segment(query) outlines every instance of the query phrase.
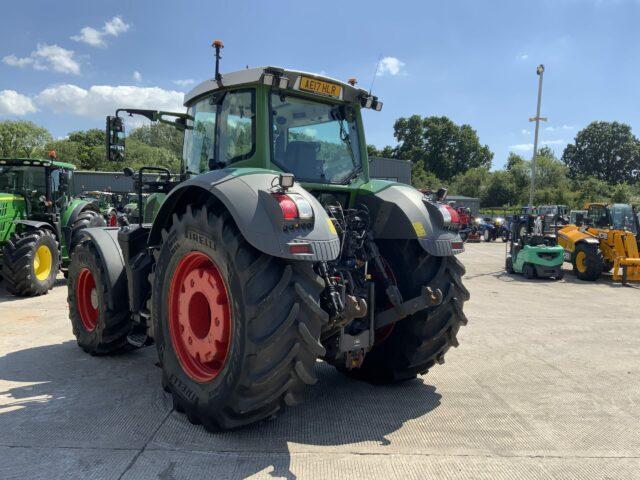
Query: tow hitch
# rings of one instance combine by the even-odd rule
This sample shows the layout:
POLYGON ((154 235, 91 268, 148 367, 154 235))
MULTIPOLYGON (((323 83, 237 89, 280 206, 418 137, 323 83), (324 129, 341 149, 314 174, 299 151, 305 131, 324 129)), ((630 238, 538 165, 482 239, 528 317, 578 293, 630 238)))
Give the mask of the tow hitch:
POLYGON ((420 295, 379 313, 375 314, 375 330, 394 323, 423 309, 436 306, 442 302, 443 296, 440 289, 434 290, 427 286, 423 286, 420 295))

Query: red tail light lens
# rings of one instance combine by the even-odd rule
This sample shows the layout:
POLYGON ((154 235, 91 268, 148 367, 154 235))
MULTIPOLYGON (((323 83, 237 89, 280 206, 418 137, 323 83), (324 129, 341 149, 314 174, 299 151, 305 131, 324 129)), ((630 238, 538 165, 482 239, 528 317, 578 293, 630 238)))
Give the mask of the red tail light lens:
POLYGON ((285 220, 293 220, 298 219, 298 209, 295 202, 286 194, 274 194, 274 196, 278 202, 281 210, 283 214, 285 220))

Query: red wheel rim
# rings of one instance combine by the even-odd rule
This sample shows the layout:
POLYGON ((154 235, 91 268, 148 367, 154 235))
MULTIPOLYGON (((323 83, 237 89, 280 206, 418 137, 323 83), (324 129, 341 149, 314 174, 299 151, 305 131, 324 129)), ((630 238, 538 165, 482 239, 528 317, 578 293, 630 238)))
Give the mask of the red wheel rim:
POLYGON ((83 268, 78 276, 76 286, 76 297, 79 314, 83 325, 87 331, 91 332, 96 329, 99 314, 98 307, 98 299, 95 280, 91 271, 87 268, 83 268))
POLYGON ((229 298, 226 286, 216 264, 206 255, 200 252, 190 252, 181 259, 176 268, 170 285, 169 300, 169 327, 172 344, 182 368, 187 375, 195 381, 202 383, 213 380, 224 367, 230 349, 232 324, 229 298))

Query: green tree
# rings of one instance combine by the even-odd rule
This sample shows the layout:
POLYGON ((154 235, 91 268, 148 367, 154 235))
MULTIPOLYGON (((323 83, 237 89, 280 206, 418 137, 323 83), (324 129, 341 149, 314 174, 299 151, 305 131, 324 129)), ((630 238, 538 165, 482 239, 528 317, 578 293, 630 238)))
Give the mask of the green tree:
POLYGON ((518 203, 518 193, 515 188, 512 177, 508 171, 502 170, 491 173, 486 184, 486 188, 482 189, 480 193, 481 205, 484 207, 499 207, 509 205, 513 205, 518 203))
POLYGON ((52 141, 52 137, 48 130, 29 121, 15 121, 7 120, 0 122, 0 157, 10 157, 39 158, 46 157, 47 153, 46 147, 48 143, 52 141))
POLYGON ((640 168, 640 142, 633 134, 629 125, 616 122, 597 121, 590 124, 578 133, 573 143, 566 146, 561 159, 569 168, 571 175, 575 177, 581 175, 592 176, 601 180, 614 184, 622 182, 634 182, 638 179, 634 175, 640 168))
POLYGON ((436 190, 441 187, 446 187, 446 183, 439 179, 431 172, 427 172, 424 168, 422 161, 412 163, 412 185, 418 189, 427 189, 436 190))
POLYGON ((479 167, 469 169, 465 172, 458 175, 452 180, 451 185, 452 193, 476 198, 480 198, 489 181, 490 173, 488 169, 489 168, 479 167))
POLYGON ((182 152, 184 133, 170 125, 158 122, 147 125, 144 125, 133 130, 129 135, 129 139, 134 138, 150 146, 155 147, 164 148, 168 150, 178 157, 182 157, 182 152))
POLYGON ((395 150, 395 157, 410 160, 414 163, 421 161, 426 171, 431 172, 444 180, 450 180, 455 176, 472 168, 481 167, 490 168, 493 154, 486 145, 481 145, 476 132, 468 125, 457 125, 447 117, 429 117, 423 118, 418 115, 414 115, 408 118, 399 118, 394 125, 394 135, 399 143, 395 150))

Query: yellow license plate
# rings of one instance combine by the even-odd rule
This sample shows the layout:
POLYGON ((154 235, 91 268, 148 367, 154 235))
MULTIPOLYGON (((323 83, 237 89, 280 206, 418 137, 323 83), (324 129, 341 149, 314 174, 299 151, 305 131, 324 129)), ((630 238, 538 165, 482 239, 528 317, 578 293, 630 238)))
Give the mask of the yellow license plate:
POLYGON ((305 91, 328 96, 336 98, 340 98, 342 87, 339 85, 307 77, 302 76, 300 80, 300 84, 299 89, 305 91))

